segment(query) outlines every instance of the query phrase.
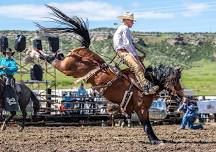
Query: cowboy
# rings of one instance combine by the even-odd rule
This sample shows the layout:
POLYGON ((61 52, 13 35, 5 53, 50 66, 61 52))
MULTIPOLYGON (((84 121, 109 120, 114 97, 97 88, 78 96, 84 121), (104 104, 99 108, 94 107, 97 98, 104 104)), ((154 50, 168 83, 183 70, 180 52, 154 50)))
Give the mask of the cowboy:
MULTIPOLYGON (((16 93, 15 80, 13 76, 17 71, 18 69, 17 63, 15 61, 12 57, 14 54, 14 53, 11 48, 7 48, 7 49, 3 51, 3 53, 4 57, 0 59, 0 77, 5 83, 3 96, 4 104, 3 102, 6 111, 17 111, 18 109, 18 103, 17 101, 18 97, 16 93)), ((19 90, 18 92, 20 93, 19 90)))
POLYGON ((134 14, 130 12, 126 12, 122 15, 117 17, 122 20, 123 24, 119 26, 114 34, 113 38, 114 48, 117 53, 119 56, 119 57, 123 59, 129 67, 135 74, 136 78, 138 81, 138 82, 143 89, 143 93, 146 95, 155 94, 156 92, 159 88, 159 86, 154 85, 147 80, 144 75, 145 68, 141 62, 140 63, 139 57, 137 53, 134 45, 132 41, 132 36, 130 31, 129 28, 132 28, 133 25, 135 20, 134 18, 134 14))
POLYGON ((18 68, 17 64, 13 58, 11 57, 13 56, 15 52, 14 51, 13 52, 11 48, 7 48, 3 53, 4 57, 0 59, 0 77, 5 79, 6 85, 9 85, 13 87, 14 89, 15 85, 15 80, 13 76, 16 72, 17 73, 18 68))

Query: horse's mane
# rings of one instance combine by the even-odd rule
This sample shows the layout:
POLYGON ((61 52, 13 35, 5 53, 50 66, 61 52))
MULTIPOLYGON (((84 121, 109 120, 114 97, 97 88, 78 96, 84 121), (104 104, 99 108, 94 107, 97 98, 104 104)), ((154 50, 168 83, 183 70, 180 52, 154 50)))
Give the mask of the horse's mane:
POLYGON ((157 67, 150 67, 146 68, 145 75, 149 80, 158 85, 164 85, 165 82, 168 77, 175 72, 175 69, 172 67, 164 65, 161 65, 157 67))
POLYGON ((40 29, 46 32, 52 32, 63 33, 68 32, 76 34, 76 36, 74 36, 81 44, 83 46, 87 48, 89 48, 90 44, 90 35, 88 29, 87 23, 81 18, 77 17, 78 16, 69 17, 62 12, 58 9, 52 6, 46 5, 47 7, 51 9, 55 18, 52 18, 48 17, 51 19, 55 22, 65 27, 53 28, 47 28, 37 23, 36 24, 40 29))

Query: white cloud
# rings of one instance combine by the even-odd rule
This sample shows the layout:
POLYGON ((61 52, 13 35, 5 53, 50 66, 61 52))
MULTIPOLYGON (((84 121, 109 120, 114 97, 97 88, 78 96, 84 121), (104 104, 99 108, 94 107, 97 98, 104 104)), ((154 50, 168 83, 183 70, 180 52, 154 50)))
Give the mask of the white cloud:
POLYGON ((89 19, 90 20, 111 20, 115 18, 122 12, 122 9, 118 7, 115 7, 110 4, 103 2, 85 1, 82 2, 72 3, 58 4, 60 3, 51 3, 50 5, 56 6, 58 8, 70 16, 75 16, 73 15, 84 17, 89 19))
POLYGON ((164 13, 153 11, 149 11, 147 12, 139 12, 135 13, 137 19, 138 18, 142 18, 155 19, 165 19, 174 18, 175 15, 171 13, 164 13))
MULTIPOLYGON (((105 2, 93 1, 80 1, 82 2, 58 3, 51 3, 47 4, 56 7, 69 16, 77 16, 85 18, 83 19, 87 18, 91 21, 104 21, 113 20, 123 12, 125 11, 122 7, 114 6, 111 4, 105 2)), ((25 4, 17 4, 15 5, 5 5, 0 6, 0 15, 1 17, 18 19, 33 20, 31 21, 49 20, 45 17, 53 17, 49 14, 51 11, 43 5, 25 4)), ((139 12, 135 13, 136 18, 151 18, 156 19, 173 18, 175 14, 167 13, 163 13, 155 11, 148 11, 146 12, 139 12)))
MULTIPOLYGON (((117 16, 122 12, 122 8, 115 7, 107 3, 102 2, 86 1, 82 1, 84 2, 70 3, 50 3, 49 5, 55 6, 56 7, 65 13, 69 16, 79 16, 84 18, 88 18, 90 20, 99 20, 97 21, 104 20, 108 20, 113 19, 117 16)), ((24 4, 20 4, 18 5, 10 5, 0 6, 0 16, 5 17, 22 19, 31 20, 48 20, 44 18, 46 17, 51 17, 49 13, 47 13, 51 11, 43 5, 24 4)))
POLYGON ((4 6, 0 6, 0 16, 5 17, 14 18, 30 20, 43 20, 43 19, 46 15, 47 17, 48 11, 44 6, 36 5, 28 5, 22 4, 24 5, 12 5, 4 6))
POLYGON ((189 3, 188 5, 187 3, 186 10, 187 11, 183 12, 184 17, 185 16, 197 16, 198 15, 209 8, 209 5, 204 3, 189 3))

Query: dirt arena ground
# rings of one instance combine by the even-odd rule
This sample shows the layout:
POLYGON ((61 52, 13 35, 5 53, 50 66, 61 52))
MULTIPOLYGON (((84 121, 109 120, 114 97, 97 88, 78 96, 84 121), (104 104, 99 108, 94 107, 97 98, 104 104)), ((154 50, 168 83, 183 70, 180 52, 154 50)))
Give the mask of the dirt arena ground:
POLYGON ((216 125, 212 124, 210 125, 205 125, 205 130, 178 130, 178 125, 168 125, 154 126, 154 130, 160 139, 167 140, 164 144, 157 145, 153 145, 149 144, 147 137, 143 133, 142 127, 123 128, 119 127, 28 127, 22 132, 18 132, 17 127, 13 127, 7 128, 7 130, 3 132, 0 132, 0 151, 3 152, 148 152, 152 151, 161 152, 181 152, 216 152, 216 125))

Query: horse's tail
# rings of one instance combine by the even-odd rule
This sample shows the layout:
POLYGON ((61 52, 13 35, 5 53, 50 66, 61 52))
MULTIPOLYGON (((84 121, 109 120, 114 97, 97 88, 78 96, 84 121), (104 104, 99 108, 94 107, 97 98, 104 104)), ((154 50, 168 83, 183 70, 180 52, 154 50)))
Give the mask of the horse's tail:
POLYGON ((36 24, 39 28, 46 32, 53 32, 62 33, 69 32, 78 35, 78 37, 76 36, 73 37, 79 41, 80 41, 81 45, 87 48, 89 48, 91 40, 90 39, 90 35, 88 29, 88 22, 85 22, 82 18, 76 17, 78 16, 69 17, 62 12, 58 9, 52 6, 46 5, 49 8, 53 11, 53 16, 56 18, 51 18, 54 22, 59 23, 59 24, 64 27, 58 28, 60 27, 54 28, 47 28, 37 23, 36 24))
POLYGON ((30 97, 33 103, 33 107, 34 113, 37 113, 40 109, 40 103, 35 94, 30 90, 31 92, 31 96, 30 97))

